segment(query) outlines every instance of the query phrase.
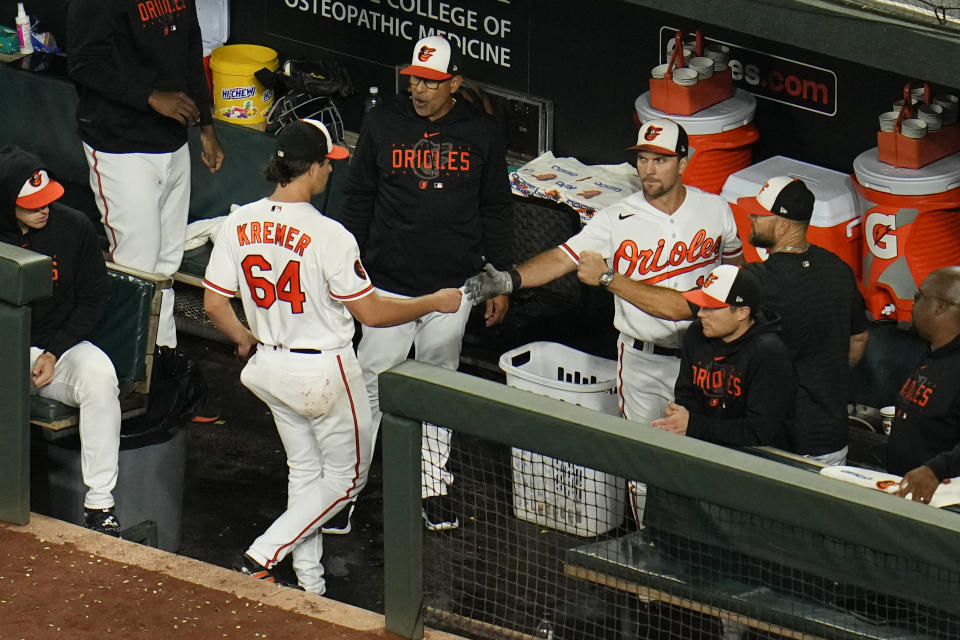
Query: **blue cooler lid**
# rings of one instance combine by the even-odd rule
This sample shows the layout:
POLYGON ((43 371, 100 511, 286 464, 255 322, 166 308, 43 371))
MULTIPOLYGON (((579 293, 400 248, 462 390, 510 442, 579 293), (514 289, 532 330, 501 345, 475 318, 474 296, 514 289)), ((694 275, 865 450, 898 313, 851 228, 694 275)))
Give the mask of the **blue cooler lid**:
POLYGON ((953 154, 918 169, 898 168, 878 160, 878 149, 875 147, 858 155, 853 164, 855 177, 860 184, 870 189, 895 195, 926 195, 946 192, 960 186, 960 153, 953 154))
POLYGON ((649 92, 642 93, 635 101, 636 113, 641 122, 658 118, 668 118, 683 126, 688 135, 707 135, 716 134, 741 127, 752 122, 756 108, 756 99, 753 94, 737 88, 733 97, 691 115, 685 116, 670 114, 654 109, 650 104, 649 92))

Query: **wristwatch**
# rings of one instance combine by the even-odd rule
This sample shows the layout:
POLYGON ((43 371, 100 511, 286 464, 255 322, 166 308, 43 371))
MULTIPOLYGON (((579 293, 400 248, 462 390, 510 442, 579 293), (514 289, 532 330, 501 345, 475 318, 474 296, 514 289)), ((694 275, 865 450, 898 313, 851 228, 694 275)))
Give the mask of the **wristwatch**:
POLYGON ((599 285, 604 288, 608 287, 612 283, 615 273, 614 269, 610 269, 599 276, 599 285))

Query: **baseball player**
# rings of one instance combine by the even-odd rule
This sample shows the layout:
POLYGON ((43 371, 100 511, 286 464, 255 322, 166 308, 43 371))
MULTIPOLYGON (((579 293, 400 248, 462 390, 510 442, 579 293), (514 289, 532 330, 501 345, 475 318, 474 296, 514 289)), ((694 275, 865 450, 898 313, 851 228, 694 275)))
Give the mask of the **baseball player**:
MULTIPOLYGON (((399 72, 409 78, 409 92, 372 110, 365 118, 346 186, 342 222, 356 238, 377 289, 390 297, 416 296, 442 287, 459 286, 483 265, 483 256, 497 268, 509 269, 512 234, 512 208, 503 139, 494 120, 455 96, 463 80, 458 51, 442 36, 429 36, 416 43, 410 65, 399 72)), ((373 410, 374 423, 379 424, 378 375, 407 358, 412 346, 416 360, 450 369, 459 367, 462 339, 472 306, 466 300, 458 313, 449 316, 433 315, 390 329, 364 327, 358 352, 373 410)), ((450 430, 424 423, 422 488, 424 525, 431 531, 452 529, 460 524, 447 489, 454 479, 447 467, 450 450, 450 430)), ((496 295, 486 302, 486 326, 501 322, 508 308, 508 297, 496 295)))
POLYGON ((84 523, 86 527, 119 538, 120 526, 114 508, 113 492, 118 476, 121 413, 116 373, 110 358, 86 338, 93 333, 103 313, 108 293, 107 275, 94 226, 84 214, 55 202, 64 194, 63 187, 48 175, 39 158, 18 148, 6 146, 0 149, 0 241, 50 256, 53 261, 53 297, 31 303, 31 337, 30 362, 34 393, 80 409, 81 473, 88 490, 84 500, 84 523))
MULTIPOLYGON (((688 137, 682 126, 668 119, 654 119, 641 126, 636 144, 627 149, 637 151, 636 167, 642 180, 642 191, 596 213, 582 231, 558 247, 539 254, 508 273, 486 266, 484 272, 467 280, 467 296, 478 299, 523 288, 540 286, 576 269, 583 256, 591 253, 600 255, 609 265, 602 274, 584 283, 608 288, 616 275, 682 292, 700 286, 711 270, 721 262, 743 264, 742 249, 730 207, 721 197, 682 184, 681 177, 687 165, 688 137)), ((618 387, 623 417, 647 425, 664 414, 669 402, 674 399, 674 385, 679 371, 681 339, 690 321, 670 322, 646 314, 619 297, 614 289, 615 326, 620 332, 618 343, 618 387)), ((631 482, 638 523, 642 521, 643 487, 631 482)))
MULTIPOLYGON (((220 169, 224 158, 212 121, 211 97, 202 65, 202 44, 194 0, 147 3, 130 0, 70 0, 67 4, 68 68, 78 90, 77 122, 85 156, 90 170, 89 179, 109 243, 112 262, 171 277, 180 267, 190 198, 190 158, 188 148, 188 126, 200 126, 202 150, 201 160, 212 173, 220 169)), ((173 289, 164 290, 157 336, 158 361, 164 361, 167 349, 177 346, 173 309, 173 289)))
POLYGON ((325 189, 331 170, 331 161, 348 157, 347 149, 334 145, 322 122, 302 119, 284 126, 278 138, 276 155, 265 169, 265 177, 278 185, 271 196, 239 208, 228 216, 218 235, 204 278, 206 311, 216 326, 235 343, 241 358, 253 354, 241 373, 241 381, 270 408, 286 453, 289 467, 287 509, 240 557, 236 569, 248 575, 275 583, 272 568, 291 552, 299 586, 321 596, 324 592, 321 527, 355 497, 365 484, 372 454, 374 431, 360 367, 353 352, 354 317, 368 326, 386 326, 410 321, 426 313, 452 313, 461 307, 461 292, 450 288, 424 296, 405 299, 383 298, 376 293, 361 262, 355 239, 338 223, 320 214, 309 201, 325 189), (229 303, 235 293, 240 296, 250 329, 241 324, 229 303))

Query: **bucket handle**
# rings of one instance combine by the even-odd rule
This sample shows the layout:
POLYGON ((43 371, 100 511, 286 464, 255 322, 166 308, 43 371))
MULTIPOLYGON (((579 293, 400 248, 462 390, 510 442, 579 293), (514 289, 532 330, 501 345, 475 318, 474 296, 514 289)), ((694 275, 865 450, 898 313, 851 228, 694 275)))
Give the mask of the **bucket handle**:
MULTIPOLYGON (((901 132, 901 123, 904 118, 911 118, 917 116, 913 113, 911 92, 913 83, 909 82, 904 85, 902 104, 896 121, 894 125, 894 130, 897 134, 901 132)), ((929 83, 923 83, 924 90, 923 103, 929 105, 931 98, 931 92, 929 83)))
POLYGON ((858 216, 847 223, 845 230, 847 238, 854 238, 854 229, 861 224, 861 220, 858 216))
POLYGON ((678 31, 675 36, 675 45, 664 76, 672 77, 672 72, 674 68, 683 68, 685 63, 683 55, 683 43, 684 31, 678 31))

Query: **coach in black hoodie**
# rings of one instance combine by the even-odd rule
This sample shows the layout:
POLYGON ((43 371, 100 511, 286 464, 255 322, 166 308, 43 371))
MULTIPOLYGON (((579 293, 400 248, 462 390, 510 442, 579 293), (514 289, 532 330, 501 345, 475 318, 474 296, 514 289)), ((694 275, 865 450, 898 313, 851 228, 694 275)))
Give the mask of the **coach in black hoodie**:
POLYGON ((790 355, 778 334, 779 325, 759 312, 760 284, 755 274, 732 265, 723 265, 713 270, 702 288, 683 293, 689 302, 699 307, 698 318, 687 330, 681 350, 681 366, 675 389, 675 401, 669 404, 665 418, 653 422, 652 426, 728 446, 770 445, 782 447, 786 444, 785 425, 792 419, 796 394, 796 380, 790 355))
MULTIPOLYGON (((459 287, 487 261, 499 269, 511 269, 512 210, 503 139, 494 120, 455 96, 462 80, 458 51, 439 35, 422 38, 414 48, 411 64, 400 72, 409 77, 409 92, 370 111, 364 119, 345 190, 345 206, 340 220, 355 237, 370 278, 382 295, 416 296, 447 287, 459 287)), ((463 333, 471 308, 466 296, 460 312, 452 314, 429 314, 418 321, 387 329, 364 328, 358 352, 376 425, 380 421, 377 375, 405 360, 412 346, 419 361, 451 369, 458 368, 463 333)), ((447 486, 454 480, 445 468, 449 452, 449 431, 430 425, 425 426, 423 480, 424 516, 428 530, 452 529, 459 524, 447 497, 447 486)), ((488 326, 502 321, 509 301, 504 294, 487 302, 486 321, 488 326)))
POLYGON ((112 362, 100 349, 86 340, 101 320, 108 293, 105 266, 93 225, 83 213, 54 202, 63 194, 63 187, 48 175, 39 158, 18 148, 7 146, 0 149, 0 241, 49 256, 52 260, 53 297, 32 302, 30 360, 34 393, 80 409, 81 472, 88 491, 85 497, 85 527, 118 537, 120 527, 114 512, 113 489, 117 481, 120 426, 120 410, 117 379, 112 362))

